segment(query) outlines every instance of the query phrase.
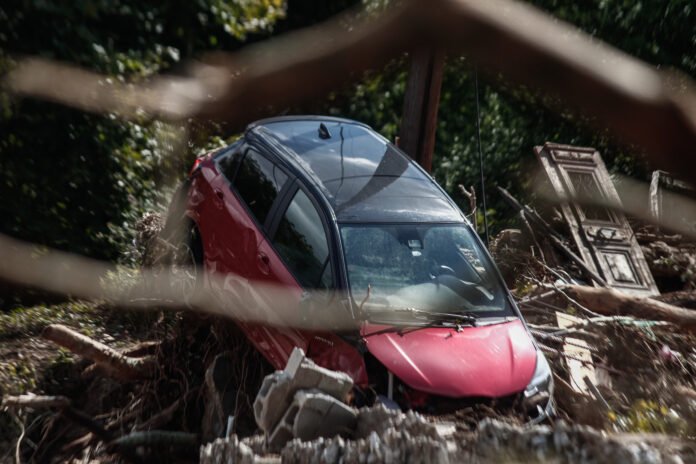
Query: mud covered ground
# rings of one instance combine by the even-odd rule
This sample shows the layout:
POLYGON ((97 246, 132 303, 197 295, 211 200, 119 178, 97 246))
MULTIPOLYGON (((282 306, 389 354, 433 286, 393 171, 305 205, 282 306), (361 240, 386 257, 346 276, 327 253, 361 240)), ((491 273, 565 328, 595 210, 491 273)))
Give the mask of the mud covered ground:
MULTIPOLYGON (((368 409, 360 412, 367 425, 353 436, 289 443, 279 455, 267 454, 250 413, 257 388, 270 367, 249 345, 230 321, 187 313, 169 313, 162 311, 133 312, 100 304, 77 301, 18 309, 0 314, 0 393, 4 396, 28 393, 67 396, 74 408, 88 417, 93 424, 79 423, 59 411, 48 409, 5 409, 0 412, 0 462, 125 462, 194 462, 201 458, 207 462, 320 462, 458 462, 465 460, 480 462, 696 462, 696 337, 664 322, 613 318, 595 319, 583 316, 583 309, 562 292, 520 306, 554 370, 558 416, 542 426, 526 427, 523 417, 490 404, 467 407, 443 416, 368 409), (64 324, 129 356, 153 356, 158 369, 150 379, 129 381, 113 379, 83 359, 41 338, 43 327, 56 323, 64 324), (237 362, 230 367, 226 381, 237 387, 234 433, 230 438, 213 442, 205 411, 210 399, 205 380, 208 367, 219 353, 230 353, 237 362), (562 347, 569 339, 557 331, 556 312, 583 318, 586 322, 572 333, 573 338, 584 340, 590 348, 593 365, 603 376, 598 395, 582 394, 571 387, 568 363, 562 347)), ((493 249, 506 274, 516 276, 508 283, 519 300, 528 299, 558 282, 558 276, 546 269, 524 246, 496 243, 493 249)), ((696 297, 688 281, 691 260, 684 267, 666 273, 682 282, 676 293, 667 292, 659 298, 687 307, 696 297)), ((666 260, 655 256, 656 265, 666 266, 666 260)))

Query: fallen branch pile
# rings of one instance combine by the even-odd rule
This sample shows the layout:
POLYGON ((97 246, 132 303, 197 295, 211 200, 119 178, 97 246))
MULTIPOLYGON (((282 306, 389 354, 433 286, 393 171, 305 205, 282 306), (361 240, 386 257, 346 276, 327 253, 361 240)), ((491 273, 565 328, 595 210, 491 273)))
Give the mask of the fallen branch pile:
MULTIPOLYGON (((556 395, 560 416, 574 422, 614 431, 646 431, 674 433, 683 437, 693 437, 696 433, 696 343, 696 311, 677 305, 683 302, 692 302, 696 296, 688 279, 684 279, 674 295, 667 293, 651 298, 635 296, 613 289, 586 269, 568 237, 567 225, 561 221, 546 220, 530 207, 522 204, 503 191, 508 202, 528 221, 521 230, 505 230, 494 240, 491 249, 517 299, 518 303, 542 349, 547 355, 555 374, 556 395)), ((644 250, 666 237, 672 246, 691 247, 682 237, 668 236, 652 230, 650 234, 641 233, 639 240, 644 250)), ((655 280, 667 289, 674 289, 674 281, 655 280)), ((656 262, 646 253, 651 270, 666 263, 656 262)), ((685 274, 683 268, 672 270, 672 276, 685 274)), ((681 260, 686 265, 692 262, 690 258, 681 260)))

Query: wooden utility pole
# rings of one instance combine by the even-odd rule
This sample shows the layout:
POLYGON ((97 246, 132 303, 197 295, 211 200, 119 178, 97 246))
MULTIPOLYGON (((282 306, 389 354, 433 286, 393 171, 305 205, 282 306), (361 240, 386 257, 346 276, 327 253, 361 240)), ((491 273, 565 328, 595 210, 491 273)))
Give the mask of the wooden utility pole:
POLYGON ((400 148, 419 163, 426 171, 431 172, 437 120, 437 114, 440 96, 444 66, 444 53, 433 49, 419 49, 413 51, 411 55, 411 63, 405 95, 399 141, 400 148))

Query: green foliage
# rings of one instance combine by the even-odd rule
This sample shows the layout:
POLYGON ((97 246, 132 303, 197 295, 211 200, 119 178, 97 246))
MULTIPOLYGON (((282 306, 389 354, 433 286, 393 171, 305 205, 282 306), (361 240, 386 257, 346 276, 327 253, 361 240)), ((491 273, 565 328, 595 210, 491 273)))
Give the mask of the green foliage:
POLYGON ((613 412, 609 413, 609 417, 615 430, 623 432, 646 433, 656 433, 669 434, 687 437, 689 436, 690 428, 686 420, 678 415, 676 411, 654 401, 648 400, 640 400, 633 403, 625 415, 619 415, 613 412))
MULTIPOLYGON (((494 231, 508 225, 515 219, 493 188, 498 185, 506 188, 519 198, 526 199, 536 185, 538 164, 532 148, 547 141, 595 147, 601 152, 610 170, 646 180, 648 169, 640 152, 634 148, 620 145, 608 135, 608 131, 591 120, 579 116, 555 99, 528 89, 511 86, 501 78, 481 75, 479 79, 480 127, 489 222, 494 231)), ((675 68, 696 78, 696 14, 690 0, 650 1, 602 0, 580 3, 563 0, 534 0, 534 4, 624 51, 657 66, 675 68)), ((434 176, 466 211, 468 204, 456 185, 475 186, 481 207, 480 175, 476 127, 476 95, 474 81, 474 69, 466 58, 448 57, 442 89, 433 167, 434 176)), ((391 138, 398 134, 409 61, 402 59, 392 63, 379 73, 371 72, 350 90, 333 96, 326 109, 329 113, 359 119, 391 138)))
MULTIPOLYGON (((179 142, 182 130, 159 123, 125 123, 110 116, 97 116, 36 100, 14 100, 6 93, 0 92, 0 202, 0 231, 34 242, 104 259, 117 259, 133 235, 132 226, 144 210, 160 208, 166 197, 169 177, 180 175, 198 147, 179 142), (176 147, 180 157, 169 156, 176 147)), ((275 22, 284 16, 285 6, 283 0, 237 1, 206 0, 154 2, 126 0, 80 0, 65 3, 10 0, 0 5, 0 73, 12 67, 16 56, 38 55, 76 64, 110 75, 121 81, 141 79, 161 70, 176 67, 181 60, 211 49, 237 47, 250 33, 269 33, 275 22)))
MULTIPOLYGON (((15 100, 0 90, 0 231, 31 241, 101 258, 117 259, 133 235, 132 225, 144 210, 161 208, 172 180, 184 172, 192 156, 208 144, 210 131, 186 141, 182 129, 158 123, 141 124, 120 122, 111 116, 97 116, 34 100, 15 100)), ((41 0, 7 0, 0 5, 0 73, 12 67, 17 56, 38 55, 77 64, 123 81, 140 80, 163 70, 177 71, 181 62, 209 50, 239 48, 245 40, 256 40, 274 32, 281 32, 318 22, 359 2, 355 0, 331 1, 291 0, 287 6, 282 0, 195 0, 191 1, 77 0, 70 2, 48 2, 41 0)), ((548 141, 594 146, 602 152, 611 170, 641 178, 648 172, 637 150, 618 145, 605 130, 567 110, 551 97, 509 85, 500 77, 480 76, 479 81, 481 136, 489 220, 494 229, 505 226, 511 216, 492 188, 500 184, 522 199, 531 189, 537 164, 531 148, 548 141)), ((673 68, 696 77, 696 16, 691 0, 592 0, 581 4, 564 0, 533 0, 536 5, 635 56, 657 66, 673 68)), ((444 80, 434 161, 434 175, 460 204, 467 205, 456 185, 476 185, 480 199, 474 72, 466 58, 448 57, 444 80)), ((398 133, 409 61, 404 57, 364 76, 357 84, 331 95, 326 101, 296 109, 349 117, 366 122, 392 140, 398 133)), ((389 7, 389 0, 362 0, 371 15, 389 7)), ((217 147, 223 140, 219 137, 211 143, 217 147)))
POLYGON ((572 2, 561 0, 533 0, 534 4, 556 16, 638 58, 661 68, 674 68, 696 77, 696 6, 692 0, 593 0, 582 2, 572 2))
POLYGON ((5 313, 0 313, 0 341, 23 337, 33 337, 39 335, 43 328, 50 324, 59 323, 69 325, 86 334, 91 334, 100 327, 99 312, 95 305, 83 302, 69 302, 50 306, 41 305, 30 307, 21 307, 5 313))

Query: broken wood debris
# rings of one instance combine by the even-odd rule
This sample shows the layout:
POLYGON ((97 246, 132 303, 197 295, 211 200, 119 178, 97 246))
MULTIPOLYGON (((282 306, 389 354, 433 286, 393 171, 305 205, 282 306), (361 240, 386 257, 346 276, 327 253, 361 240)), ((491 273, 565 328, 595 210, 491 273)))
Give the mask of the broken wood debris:
POLYGON ((562 239, 559 234, 534 211, 529 206, 523 205, 516 200, 508 191, 501 187, 497 188, 502 195, 504 200, 517 211, 525 213, 525 217, 531 219, 533 223, 545 233, 552 242, 554 246, 573 262, 592 280, 603 286, 607 286, 606 282, 597 272, 587 265, 583 259, 575 254, 570 248, 563 244, 562 239))
POLYGON ((128 380, 148 378, 153 375, 155 364, 153 357, 134 358, 126 356, 106 345, 92 339, 61 324, 53 324, 46 327, 41 336, 78 355, 93 361, 111 375, 119 379, 128 380))
POLYGON ((70 400, 64 396, 50 396, 27 394, 28 395, 10 396, 5 396, 2 400, 2 407, 11 408, 20 408, 27 407, 36 409, 47 408, 52 408, 63 409, 70 406, 70 400))
MULTIPOLYGON (((671 206, 671 195, 665 192, 674 192, 680 194, 685 194, 693 198, 695 191, 693 186, 676 178, 671 174, 665 171, 657 170, 652 172, 649 194, 649 202, 651 214, 655 220, 656 224, 666 223, 671 224, 675 222, 683 221, 683 217, 677 216, 684 213, 679 211, 674 211, 671 206)), ((694 224, 689 224, 688 229, 694 230, 694 224)))
MULTIPOLYGON (((566 363, 570 372, 571 387, 577 391, 585 394, 589 392, 589 387, 584 379, 588 378, 591 382, 596 383, 596 376, 589 347, 585 340, 574 338, 566 338, 563 345, 563 351, 567 356, 566 363), (574 358, 581 358, 582 362, 574 358)), ((565 328, 582 320, 564 313, 556 312, 556 319, 560 328, 565 328)))
POLYGON ((563 288, 581 303, 602 314, 612 316, 616 315, 627 316, 649 320, 657 320, 669 322, 690 333, 696 333, 696 311, 678 307, 649 298, 644 298, 631 295, 609 288, 597 288, 575 285, 568 285, 563 288))

